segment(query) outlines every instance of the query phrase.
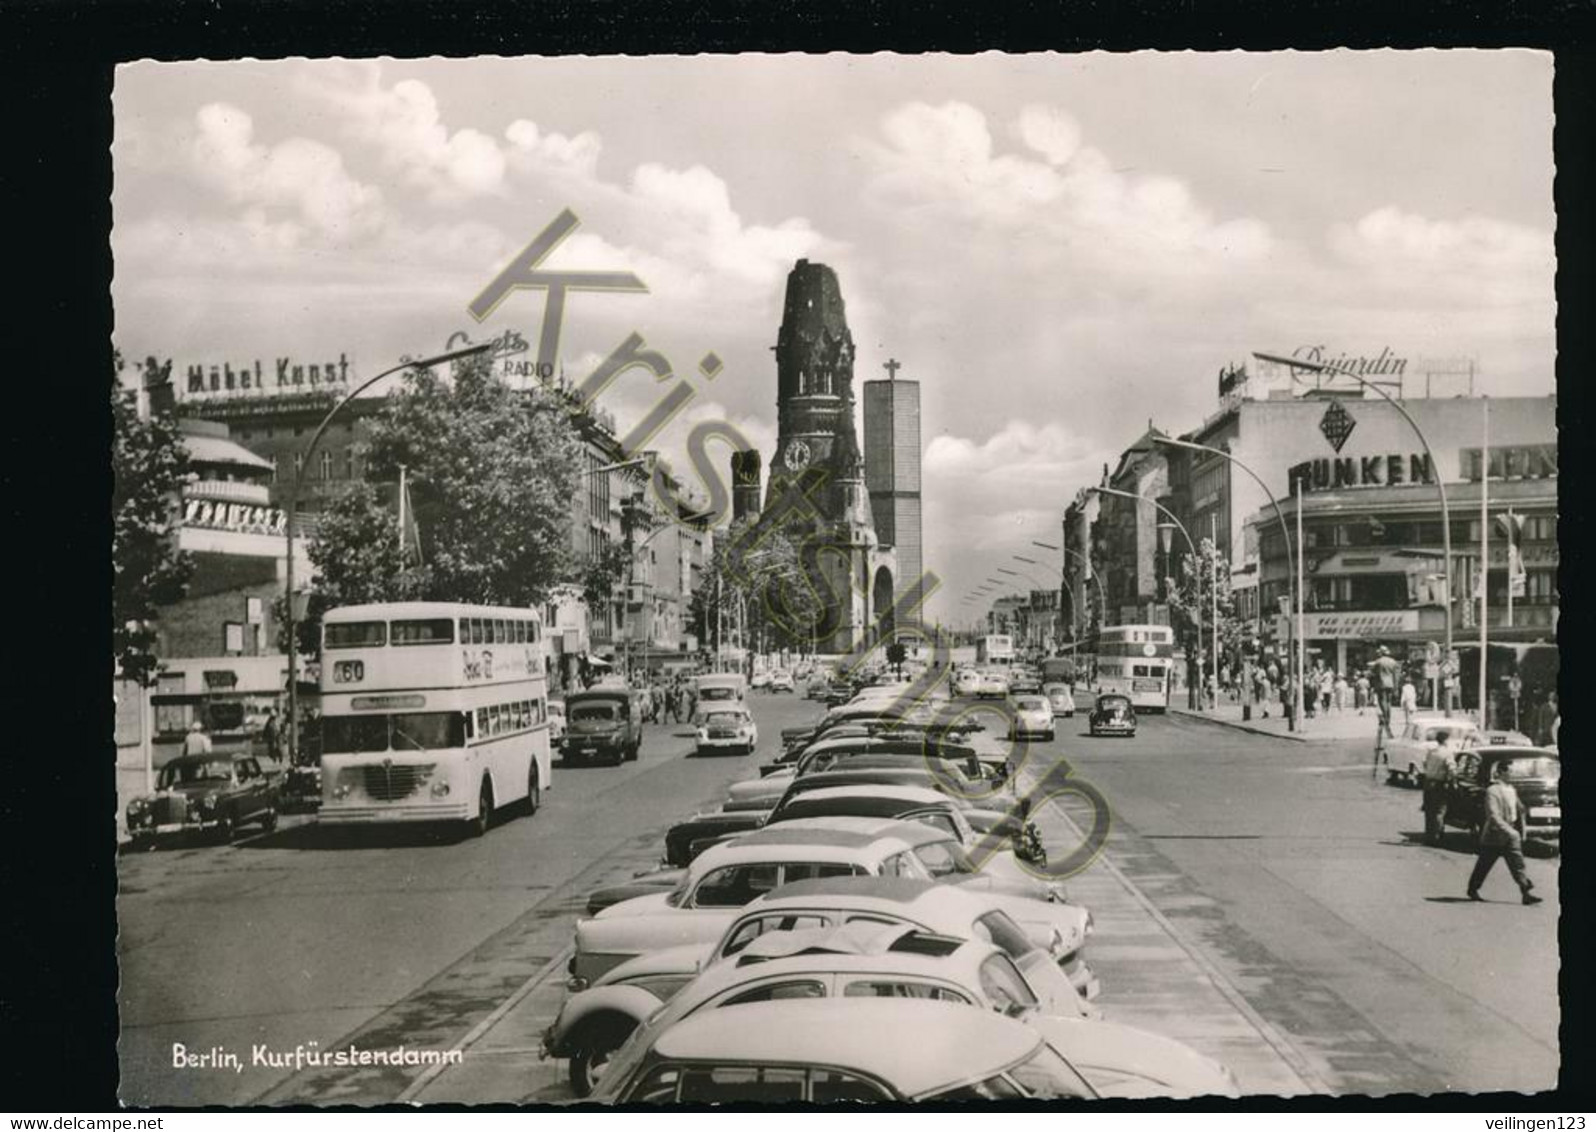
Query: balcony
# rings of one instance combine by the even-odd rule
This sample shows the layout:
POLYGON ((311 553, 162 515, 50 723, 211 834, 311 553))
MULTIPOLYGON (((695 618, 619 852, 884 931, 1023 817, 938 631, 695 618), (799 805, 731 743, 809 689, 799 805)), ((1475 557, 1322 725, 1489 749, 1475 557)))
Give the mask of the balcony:
POLYGON ((205 499, 245 504, 253 506, 268 506, 270 502, 270 488, 264 484, 248 482, 201 479, 192 482, 186 486, 183 493, 185 498, 205 499))

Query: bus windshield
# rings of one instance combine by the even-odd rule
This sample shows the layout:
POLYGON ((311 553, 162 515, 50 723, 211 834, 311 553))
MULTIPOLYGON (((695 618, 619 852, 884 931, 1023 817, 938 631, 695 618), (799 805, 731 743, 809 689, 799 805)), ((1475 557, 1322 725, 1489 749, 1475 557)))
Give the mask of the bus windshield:
POLYGON ((348 716, 323 717, 323 753, 328 754, 349 754, 388 751, 448 749, 465 746, 465 716, 459 712, 421 712, 348 716))

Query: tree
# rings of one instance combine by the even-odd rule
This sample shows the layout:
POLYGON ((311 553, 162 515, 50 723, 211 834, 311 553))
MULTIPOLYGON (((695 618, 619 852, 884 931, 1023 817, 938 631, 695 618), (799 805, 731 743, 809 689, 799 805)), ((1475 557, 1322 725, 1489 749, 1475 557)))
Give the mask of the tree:
POLYGON ((750 641, 763 640, 769 647, 809 650, 823 611, 820 598, 804 572, 798 547, 782 530, 760 528, 753 519, 744 519, 716 539, 711 561, 706 564, 702 584, 694 594, 691 609, 695 631, 701 641, 714 641, 717 624, 722 620, 727 627, 743 623, 750 641))
POLYGON ((578 488, 579 441, 565 407, 539 390, 515 391, 496 378, 488 362, 475 357, 457 365, 451 382, 428 370, 408 373, 403 387, 372 419, 361 483, 336 497, 323 516, 310 556, 318 571, 317 590, 308 607, 301 645, 314 653, 321 610, 360 601, 434 600, 528 607, 541 604, 559 581, 569 576, 571 501, 578 488), (396 517, 384 501, 405 466, 421 552, 420 563, 401 556, 396 517))
MULTIPOLYGON (((310 542, 307 552, 315 572, 316 585, 296 626, 300 652, 318 654, 322 614, 328 609, 351 604, 424 599, 430 596, 430 571, 402 553, 394 512, 389 509, 381 486, 357 480, 332 497, 325 512, 320 515, 318 536, 310 542)), ((278 625, 286 625, 283 596, 274 601, 278 625)))
POLYGON ((1189 686, 1195 688, 1196 661, 1199 655, 1205 656, 1204 673, 1206 679, 1217 671, 1212 645, 1214 628, 1214 596, 1210 587, 1217 578, 1219 642, 1219 657, 1240 655, 1242 629, 1230 583, 1230 565, 1227 557, 1219 553, 1211 539, 1199 540, 1197 557, 1187 554, 1182 557, 1182 568, 1180 580, 1165 579, 1172 622, 1188 658, 1189 686))
MULTIPOLYGON (((112 406, 113 436, 113 651, 121 674, 146 686, 152 684, 159 662, 155 652, 159 608, 182 598, 192 571, 192 559, 177 548, 181 492, 190 475, 188 453, 175 423, 165 413, 140 420, 135 396, 119 384, 123 363, 119 352, 114 357, 112 406)), ((171 360, 160 366, 152 356, 146 363, 147 371, 170 373, 171 360)))

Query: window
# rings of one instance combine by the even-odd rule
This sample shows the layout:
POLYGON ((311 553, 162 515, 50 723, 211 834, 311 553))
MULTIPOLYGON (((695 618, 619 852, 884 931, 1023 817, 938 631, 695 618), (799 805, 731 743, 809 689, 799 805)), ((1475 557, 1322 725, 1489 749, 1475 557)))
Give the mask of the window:
POLYGON ((379 621, 345 622, 329 623, 324 626, 324 647, 328 649, 381 646, 385 643, 387 626, 385 622, 379 621))
POLYGON ((674 1102, 681 1075, 680 1069, 676 1066, 666 1064, 656 1067, 630 1089, 626 1098, 627 1103, 647 1103, 660 1104, 674 1102))
POLYGON ((479 645, 487 643, 486 633, 483 620, 478 618, 472 618, 470 621, 470 643, 479 645))
POLYGON ((523 643, 527 640, 526 633, 526 623, 520 619, 516 619, 510 623, 512 632, 512 643, 523 643))
POLYGON ((718 1007, 723 1007, 786 1000, 820 998, 825 997, 824 987, 816 980, 791 980, 763 985, 737 994, 718 1003, 718 1007))
POLYGON ((744 949, 756 938, 768 931, 793 931, 825 928, 829 922, 822 916, 781 914, 754 918, 742 923, 730 937, 721 952, 723 957, 736 954, 744 949))
POLYGON ((323 752, 330 754, 346 754, 458 748, 464 744, 467 728, 467 715, 457 712, 423 712, 350 716, 327 716, 322 721, 323 752))
POLYGON ((870 979, 850 982, 844 988, 844 997, 866 997, 899 998, 950 1002, 968 1004, 969 1000, 966 996, 948 987, 905 979, 870 979))
MULTIPOLYGON (((293 467, 296 478, 302 474, 303 470, 303 452, 295 452, 293 459, 293 467)), ((297 436, 300 430, 296 428, 295 432, 297 436)))
POLYGON ((701 881, 695 893, 693 902, 695 907, 740 907, 777 887, 777 865, 728 866, 712 872, 701 881))
POLYGON ((891 1094, 872 1081, 835 1069, 817 1069, 810 1070, 810 1102, 819 1104, 844 1102, 877 1101, 891 1098, 891 1094))
POLYGON ((992 955, 980 965, 978 975, 982 990, 995 1009, 1007 1014, 1016 1014, 1030 1009, 1038 1005, 1038 1000, 1011 959, 1004 955, 992 955))
MULTIPOLYGON (((800 880, 819 879, 848 876, 864 875, 864 870, 855 865, 836 863, 790 863, 783 867, 782 883, 787 884, 800 880)), ((915 873, 906 875, 919 876, 915 873)))
POLYGON ((683 1073, 679 1091, 679 1102, 686 1104, 700 1103, 751 1102, 764 1104, 802 1101, 804 1092, 805 1074, 804 1069, 746 1066, 706 1069, 691 1068, 683 1073))
POLYGON ((357 470, 355 449, 352 445, 343 449, 344 461, 344 479, 355 480, 357 470))
POLYGON ((930 842, 917 847, 914 851, 920 862, 933 877, 938 878, 964 872, 962 856, 951 842, 930 842))
POLYGON ((270 479, 273 484, 279 481, 279 457, 275 452, 269 457, 271 465, 271 472, 270 479))
POLYGON ((486 707, 476 709, 476 736, 479 738, 486 738, 490 737, 489 725, 489 713, 486 707))
POLYGON ((390 623, 391 642, 394 646, 451 643, 454 639, 454 623, 450 618, 437 619, 395 621, 390 623))
POLYGON ((488 710, 489 712, 489 735, 496 737, 501 734, 503 723, 500 705, 491 705, 488 710))
POLYGON ((320 477, 323 481, 332 479, 333 458, 330 451, 323 451, 320 455, 320 477))

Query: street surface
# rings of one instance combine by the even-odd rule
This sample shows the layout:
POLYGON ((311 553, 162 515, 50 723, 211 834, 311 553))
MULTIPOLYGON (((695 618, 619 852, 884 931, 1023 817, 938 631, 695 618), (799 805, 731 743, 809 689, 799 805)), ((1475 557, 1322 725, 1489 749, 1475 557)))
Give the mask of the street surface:
MULTIPOLYGON (((286 818, 276 834, 126 855, 121 859, 122 1099, 132 1105, 568 1101, 563 1062, 539 1062, 536 1041, 563 999, 565 950, 589 889, 648 868, 658 859, 666 826, 708 804, 779 749, 780 730, 818 717, 820 706, 789 695, 753 694, 761 748, 753 757, 692 758, 687 727, 650 726, 638 763, 557 771, 538 815, 507 817, 481 841, 414 832, 320 830, 311 818, 286 818), (252 1046, 288 1054, 313 1048, 462 1050, 461 1064, 425 1067, 253 1067, 252 1046), (173 1042, 198 1055, 219 1047, 240 1057, 241 1067, 173 1069, 173 1042)), ((1418 792, 1386 786, 1369 773, 1367 742, 1299 744, 1176 716, 1143 716, 1134 739, 1087 738, 1084 709, 1047 744, 1032 744, 1021 780, 1028 784, 1060 755, 1109 798, 1115 817, 1105 855, 1070 883, 1072 899, 1093 909, 1098 927, 1087 953, 1105 988, 1098 1002, 1110 1018, 1175 1036, 1230 1064, 1247 1093, 1539 1090, 1555 1084, 1558 1066, 1557 858, 1531 857, 1528 867, 1547 903, 1525 909, 1501 865, 1484 886, 1488 904, 1467 903, 1463 889, 1472 858, 1459 831, 1441 849, 1422 846, 1418 792)), ((1054 860, 1079 843, 1068 801, 1036 815, 1054 860)))

